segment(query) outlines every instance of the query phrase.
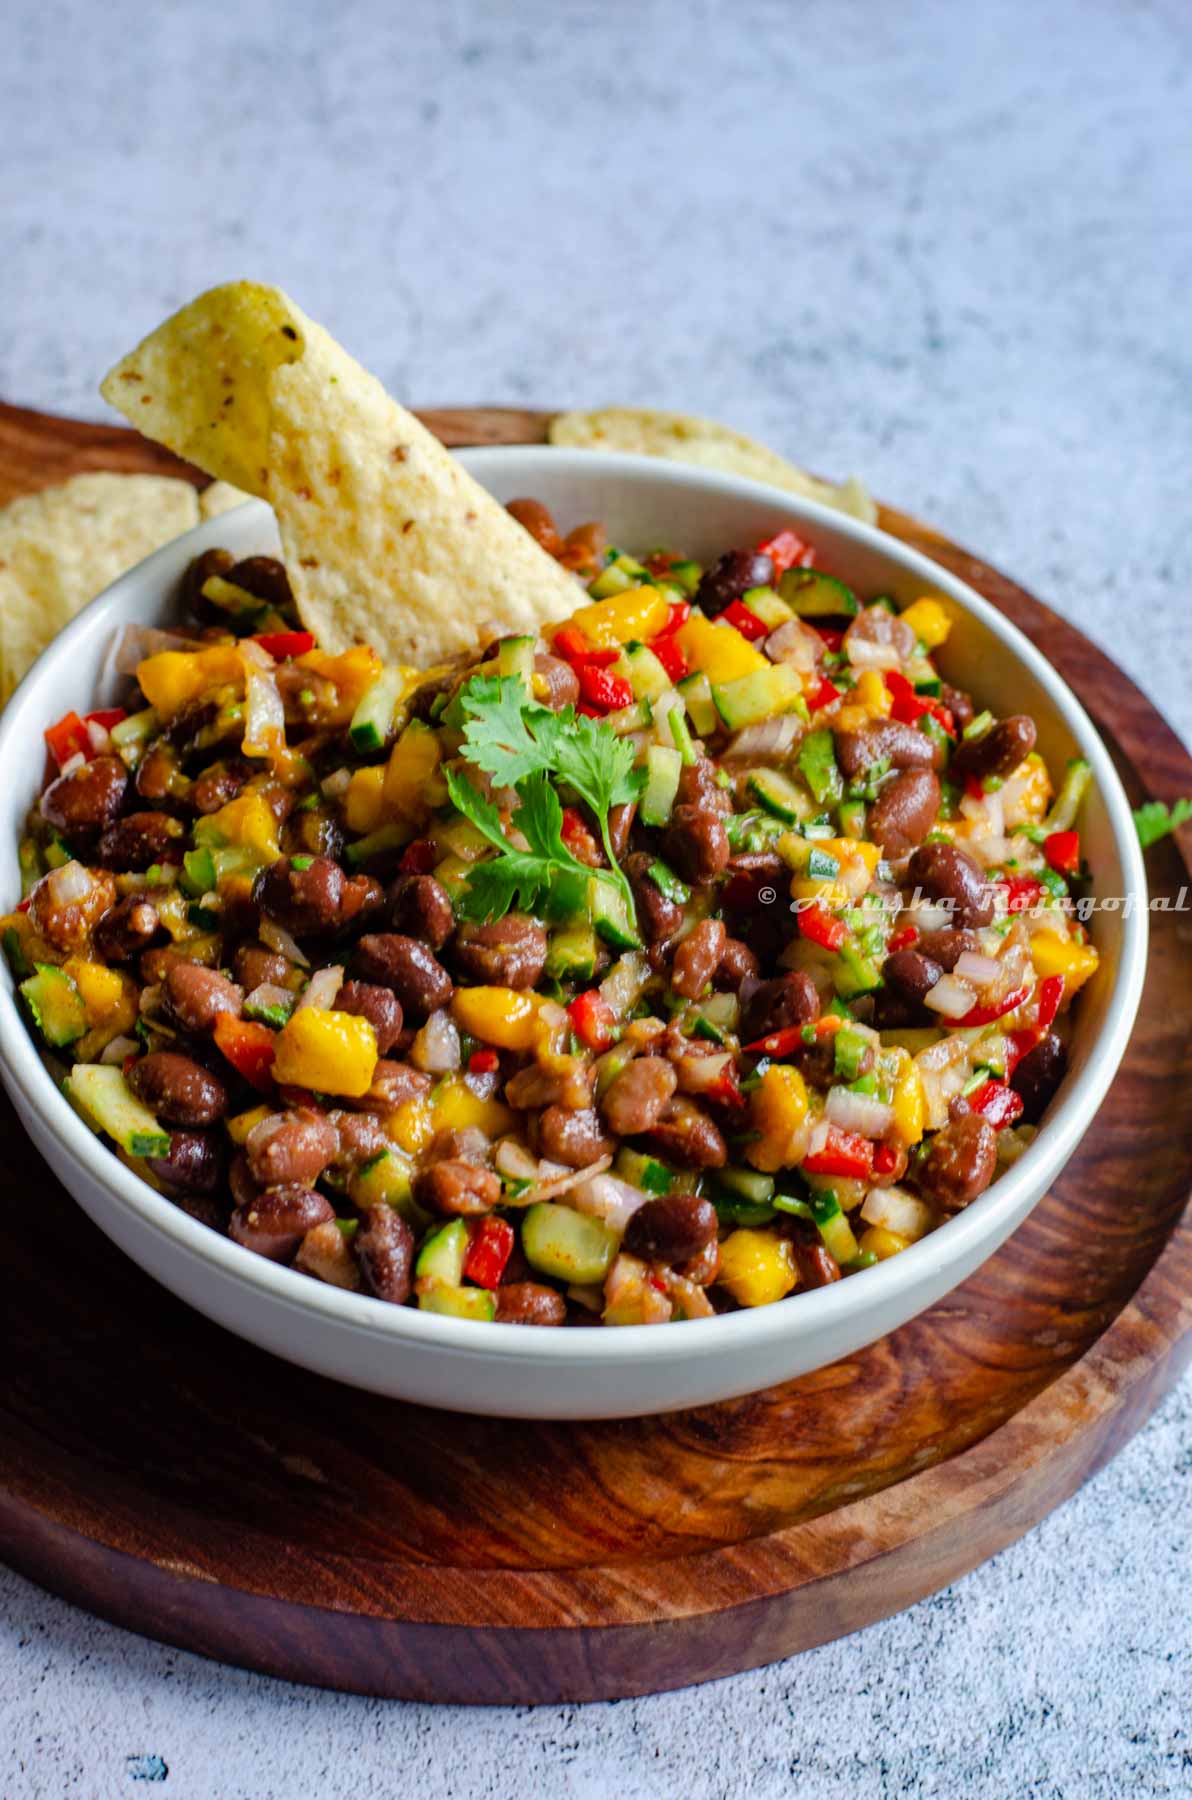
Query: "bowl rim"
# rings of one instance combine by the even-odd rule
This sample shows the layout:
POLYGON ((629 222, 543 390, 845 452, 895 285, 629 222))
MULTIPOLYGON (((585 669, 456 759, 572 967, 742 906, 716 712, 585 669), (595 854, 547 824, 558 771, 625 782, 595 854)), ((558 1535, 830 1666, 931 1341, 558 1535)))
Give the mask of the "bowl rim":
MULTIPOLYGON (((145 1227, 227 1279, 302 1314, 319 1313, 328 1324, 446 1354, 599 1367, 759 1349, 792 1332, 826 1330, 856 1313, 896 1310, 901 1298, 980 1248, 1034 1191, 1036 1204, 1085 1132, 1116 1073, 1130 1036, 1144 981, 1148 931, 1145 870, 1128 800, 1097 729, 1068 686, 1028 638, 970 586, 902 540, 815 501, 738 476, 648 457, 530 445, 484 447, 459 453, 461 462, 483 482, 485 470, 560 470, 594 482, 616 478, 772 505, 777 524, 827 529, 879 554, 971 614, 1032 674, 1087 759, 1103 798, 1127 893, 1140 903, 1123 914, 1119 963, 1098 1038, 1059 1106, 1028 1151, 970 1206, 900 1254, 841 1282, 795 1294, 797 1316, 783 1303, 690 1321, 671 1333, 646 1325, 604 1330, 529 1333, 515 1325, 458 1320, 333 1287, 251 1253, 192 1217, 125 1167, 84 1123, 60 1091, 20 1014, 6 965, 0 995, 0 1074, 71 1160, 145 1227)), ((25 714, 41 712, 42 691, 99 614, 131 589, 158 602, 164 570, 218 541, 228 515, 202 521, 122 575, 84 609, 35 662, 0 715, 0 768, 8 745, 26 726, 25 714)), ((267 503, 256 499, 234 510, 241 517, 249 511, 273 521, 267 503)))

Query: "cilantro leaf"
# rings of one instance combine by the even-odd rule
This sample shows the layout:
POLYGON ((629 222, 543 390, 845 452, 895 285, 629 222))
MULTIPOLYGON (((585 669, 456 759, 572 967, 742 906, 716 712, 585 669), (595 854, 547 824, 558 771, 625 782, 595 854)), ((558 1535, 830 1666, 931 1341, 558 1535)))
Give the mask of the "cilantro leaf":
POLYGON ((497 807, 473 785, 461 771, 449 765, 446 770, 448 792, 454 806, 498 849, 504 850, 508 848, 497 807))
POLYGON ((453 803, 500 853, 494 858, 473 864, 459 906, 465 917, 488 921, 503 917, 513 906, 531 912, 548 898, 562 869, 577 873, 586 881, 590 871, 576 860, 562 841, 562 807, 544 772, 525 777, 518 786, 519 803, 512 820, 531 848, 521 852, 508 841, 502 829, 499 811, 460 770, 449 767, 446 773, 449 793, 453 803))
POLYGON ((1173 832, 1192 818, 1192 798, 1185 797, 1176 800, 1170 808, 1162 801, 1150 801, 1134 810, 1133 817, 1140 844, 1145 849, 1173 832))

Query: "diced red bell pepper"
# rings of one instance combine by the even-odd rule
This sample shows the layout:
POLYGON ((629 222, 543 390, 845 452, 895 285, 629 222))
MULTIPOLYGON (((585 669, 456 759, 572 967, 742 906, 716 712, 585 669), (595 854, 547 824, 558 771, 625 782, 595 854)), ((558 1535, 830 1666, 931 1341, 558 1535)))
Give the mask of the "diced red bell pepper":
POLYGON ((917 941, 919 934, 918 928, 913 925, 907 925, 892 935, 887 945, 887 954, 892 953, 909 948, 917 941))
POLYGON ((837 653, 841 650, 843 641, 843 632, 835 628, 819 625, 812 627, 817 631, 829 652, 837 653))
POLYGON ((44 737, 60 771, 76 754, 88 759, 93 753, 93 748, 83 719, 75 712, 71 711, 44 732, 44 737))
POLYGON ((758 553, 768 555, 774 564, 775 574, 779 575, 796 566, 803 567, 813 567, 815 553, 813 547, 801 540, 796 533, 790 530, 783 530, 758 546, 758 553))
POLYGON ((804 1044, 803 1026, 796 1025, 784 1028, 743 1046, 745 1052, 781 1059, 790 1055, 804 1044))
POLYGON ((1030 984, 1024 984, 999 1001, 984 1005, 975 1006, 966 1014, 952 1022, 954 1027, 968 1028, 991 1023, 1017 1009, 1027 998, 1030 992, 1030 984))
POLYGON ((1048 1030, 1056 1017, 1064 991, 1064 977, 1058 974, 1042 979, 1037 990, 1038 1012, 1038 1025, 1044 1031, 1048 1030))
POLYGON ((671 602, 666 625, 657 636, 668 637, 674 634, 689 618, 692 610, 690 602, 686 600, 671 602))
POLYGON ((1043 885, 1037 878, 1027 875, 1010 875, 1002 878, 998 884, 1007 894, 1007 910, 1012 914, 1032 911, 1041 901, 1044 893, 1043 885))
POLYGON ((804 1158, 802 1167, 807 1173, 833 1175, 867 1180, 872 1173, 874 1158, 874 1146, 871 1141, 855 1133, 830 1125, 826 1142, 822 1148, 804 1158))
POLYGON ((431 839, 416 839, 407 846, 400 861, 399 868, 402 873, 411 874, 425 874, 431 872, 439 858, 439 854, 431 839))
POLYGON ((86 715, 84 721, 86 725, 95 725, 106 731, 110 731, 129 716, 123 707, 115 707, 94 711, 86 715))
POLYGON ((591 647, 578 628, 564 625, 554 635, 552 643, 553 652, 558 656, 572 663, 583 662, 591 652, 591 647))
POLYGON ((885 684, 891 696, 891 717, 900 722, 914 724, 930 707, 926 698, 917 694, 908 678, 899 671, 889 670, 884 673, 885 684))
POLYGON ((594 866, 593 860, 599 854, 599 845, 580 812, 574 807, 566 806, 562 810, 561 838, 566 848, 581 862, 594 866))
POLYGON ((596 719, 602 719, 606 716, 603 709, 591 705, 585 701, 581 700, 576 703, 575 710, 578 716, 596 719))
POLYGON ((619 710, 632 704, 634 697, 632 687, 627 679, 612 674, 608 668, 596 666, 592 661, 579 664, 577 671, 583 700, 602 714, 619 710))
POLYGON ((808 698, 808 707, 813 713, 831 705, 841 698, 841 691, 827 678, 823 676, 815 693, 808 698))
POLYGON ((586 1047, 598 1052, 608 1049, 614 1041, 616 1020, 611 1006, 603 998, 597 988, 578 994, 567 1007, 575 1034, 586 1047))
POLYGON ((969 775, 965 778, 965 791, 966 797, 978 800, 983 800, 986 794, 981 777, 969 775))
POLYGON ((688 674, 688 665, 685 657, 673 635, 666 634, 654 639, 650 647, 672 681, 677 683, 688 674))
POLYGON ((1079 873, 1081 858, 1079 833, 1073 830, 1050 833, 1043 842, 1044 857, 1050 867, 1063 875, 1075 875, 1079 873))
POLYGON ((938 722, 948 735, 953 737, 957 735, 953 712, 937 699, 928 698, 926 712, 938 722))
POLYGON ((739 599, 735 599, 721 612, 720 621, 730 625, 751 643, 768 635, 770 628, 758 615, 754 613, 739 599))
POLYGON ((302 655, 314 649, 316 640, 313 634, 307 631, 297 630, 257 635, 254 639, 264 650, 276 660, 281 661, 302 655))
POLYGON ((1036 1026, 1005 1033, 1007 1079, 1012 1075, 1019 1062, 1037 1046, 1044 1034, 1036 1026))
POLYGON ((878 1143, 875 1147, 873 1155, 873 1174, 878 1175, 892 1175, 898 1166, 898 1154, 894 1147, 885 1143, 878 1143))
POLYGON ((818 902, 812 902, 800 909, 797 915, 799 930, 803 937, 823 948, 834 952, 839 950, 847 937, 847 930, 843 921, 834 917, 818 902))
POLYGON ((262 1091, 270 1088, 275 1052, 276 1034, 262 1023, 240 1019, 229 1013, 221 1013, 217 1018, 213 1034, 217 1047, 238 1072, 255 1087, 262 1091))
POLYGON ((498 1287, 514 1246, 514 1231, 509 1221, 490 1214, 482 1220, 473 1232, 465 1257, 463 1272, 466 1278, 483 1288, 494 1289, 498 1287))
POLYGON ((716 1083, 706 1091, 705 1098, 737 1110, 746 1104, 745 1098, 740 1089, 736 1067, 731 1061, 724 1069, 716 1083))
POLYGON ((493 1048, 482 1048, 473 1052, 469 1058, 468 1065, 469 1073, 476 1074, 483 1074, 494 1073, 499 1067, 499 1056, 493 1048))
POLYGON ((999 1130, 1014 1123, 1024 1112, 1024 1102, 1021 1096, 1003 1081, 990 1079, 968 1096, 968 1104, 973 1111, 982 1115, 994 1128, 999 1130))

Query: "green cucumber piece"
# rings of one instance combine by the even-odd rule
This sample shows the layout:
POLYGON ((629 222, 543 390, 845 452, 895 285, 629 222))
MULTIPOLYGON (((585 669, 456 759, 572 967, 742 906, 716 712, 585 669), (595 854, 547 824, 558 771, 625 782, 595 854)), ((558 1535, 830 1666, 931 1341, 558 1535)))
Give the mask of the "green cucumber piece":
POLYGON ((667 579, 678 584, 688 596, 693 595, 698 587, 703 573, 702 565, 690 559, 677 562, 672 562, 667 573, 667 579))
POLYGON ((410 1160, 395 1149, 387 1148, 379 1151, 351 1174, 347 1187, 352 1203, 362 1210, 381 1204, 388 1205, 398 1212, 417 1230, 425 1229, 430 1220, 412 1198, 410 1160))
POLYGON ((775 770, 760 768, 749 771, 746 777, 746 789, 752 799, 773 816, 787 823, 795 824, 808 819, 811 809, 806 793, 797 788, 787 777, 775 770))
POLYGON ((481 1322, 492 1322, 496 1317, 496 1301, 494 1295, 484 1288, 449 1285, 440 1285, 420 1293, 418 1303, 419 1309, 438 1314, 481 1322))
POLYGON ((822 806, 837 804, 843 793, 843 779, 836 759, 833 735, 830 730, 824 729, 806 734, 799 751, 798 766, 816 801, 822 806))
POLYGON ((642 583, 647 573, 644 566, 626 553, 614 550, 610 554, 610 559, 604 570, 589 584, 588 591, 593 598, 599 599, 610 598, 642 583))
POLYGON ((396 824, 387 824, 348 845, 346 851, 346 859, 353 869, 363 868, 375 855, 400 848, 409 840, 409 830, 396 824))
POLYGON ((185 893, 196 899, 214 891, 217 883, 217 875, 213 851, 206 846, 184 853, 183 860, 183 871, 180 883, 185 893))
POLYGON ((45 871, 38 845, 34 839, 27 837, 22 839, 19 846, 18 857, 21 879, 21 899, 27 899, 45 871))
POLYGON ((652 700, 672 687, 672 681, 666 670, 655 654, 641 642, 631 642, 625 646, 616 666, 616 672, 625 676, 630 681, 636 700, 652 700))
POLYGON ((535 660, 537 641, 534 636, 520 635, 502 640, 497 647, 496 667, 498 676, 520 678, 528 691, 535 671, 535 660))
POLYGON ((1074 825, 1080 805, 1091 782, 1091 767, 1084 759, 1072 759, 1068 764, 1063 783, 1043 824, 1046 834, 1071 829, 1074 825))
POLYGON ((573 1208, 549 1201, 536 1203, 526 1211, 522 1224, 522 1248, 529 1263, 542 1274, 572 1284, 586 1285, 603 1282, 617 1252, 619 1238, 602 1220, 576 1212, 573 1208))
POLYGON ((679 905, 685 905, 690 900, 690 888, 680 880, 662 860, 656 859, 649 866, 648 873, 650 878, 666 898, 679 905))
POLYGON ((834 1072, 851 1082, 859 1078, 866 1054, 872 1047, 870 1039, 854 1025, 846 1024, 835 1035, 833 1040, 834 1060, 834 1072))
POLYGON ((880 971, 872 960, 861 953, 855 946, 846 942, 835 957, 833 975, 837 993, 846 1000, 880 989, 884 984, 880 971))
POLYGON ((649 700, 644 698, 605 716, 602 723, 617 735, 621 735, 648 728, 653 722, 652 706, 649 700))
POLYGON ((850 588, 836 578, 812 569, 792 568, 781 575, 778 592, 798 616, 805 618, 826 617, 855 617, 860 610, 859 601, 850 588))
POLYGON ((150 707, 129 716, 112 727, 109 734, 112 747, 129 768, 134 768, 141 758, 150 741, 159 734, 160 722, 156 709, 150 707))
POLYGON ((170 1134, 132 1092, 119 1066, 98 1064, 75 1064, 64 1085, 66 1094, 93 1127, 106 1133, 129 1155, 142 1158, 168 1156, 170 1149, 170 1134))
POLYGON ((599 955, 599 946, 595 930, 591 924, 585 921, 562 926, 552 933, 545 965, 545 973, 556 981, 589 984, 595 976, 599 955))
POLYGON ((590 889, 591 877, 582 869, 563 868, 557 871, 548 894, 542 905, 542 915, 551 925, 591 924, 590 889))
POLYGON ((397 668, 390 668, 383 671, 362 696, 349 723, 349 738, 354 748, 362 754, 382 749, 394 732, 396 708, 406 680, 404 672, 397 668))
POLYGON ((647 751, 647 777, 640 804, 640 815, 643 823, 649 826, 664 826, 669 820, 677 793, 683 765, 682 755, 678 750, 652 744, 647 751))
POLYGON ((622 1146, 614 1161, 613 1172, 617 1177, 647 1192, 654 1194, 664 1194, 669 1192, 675 1180, 675 1173, 657 1159, 647 1154, 622 1146))
POLYGON ((717 1171, 715 1179, 718 1186, 726 1190, 733 1196, 758 1205, 767 1204, 771 1201, 775 1188, 774 1177, 747 1168, 728 1166, 717 1171))
POLYGON ((839 1264, 844 1264, 858 1254, 858 1245, 849 1223, 839 1205, 834 1192, 824 1190, 812 1196, 811 1205, 812 1216, 825 1246, 839 1264))
POLYGON ((724 725, 734 731, 782 714, 801 711, 806 717, 806 705, 803 698, 801 678, 789 664, 778 664, 723 684, 711 684, 712 699, 724 725))
POLYGON ((76 984, 63 970, 53 965, 37 963, 34 974, 20 984, 20 990, 35 1024, 45 1042, 52 1047, 59 1048, 81 1037, 87 1029, 86 1009, 76 984))
POLYGON ((712 695, 711 685, 708 676, 702 671, 691 674, 678 682, 676 689, 683 701, 696 734, 702 738, 710 737, 718 730, 720 721, 712 695))
POLYGON ((623 892, 620 887, 607 878, 595 876, 590 878, 588 886, 589 917, 596 934, 614 949, 623 950, 640 949, 641 942, 623 892))
POLYGON ((416 1279, 435 1283, 450 1288, 457 1288, 461 1285, 469 1240, 466 1224, 462 1219, 455 1219, 433 1231, 426 1237, 417 1255, 414 1272, 416 1279))
POLYGON ((758 587, 746 591, 742 596, 743 605, 772 630, 791 619, 793 615, 791 609, 771 587, 758 587))
POLYGON ((839 810, 840 829, 842 835, 859 840, 865 838, 866 822, 866 807, 864 801, 859 799, 850 799, 841 803, 839 810))

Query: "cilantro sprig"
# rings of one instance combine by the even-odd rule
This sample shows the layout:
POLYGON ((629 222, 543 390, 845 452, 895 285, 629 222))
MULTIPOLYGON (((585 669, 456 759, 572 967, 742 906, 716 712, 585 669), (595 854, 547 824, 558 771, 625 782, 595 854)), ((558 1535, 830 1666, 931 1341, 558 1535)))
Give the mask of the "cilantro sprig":
POLYGON ((476 675, 464 687, 456 700, 465 735, 460 757, 488 775, 496 786, 514 788, 520 800, 511 820, 528 844, 528 850, 517 849, 506 839, 498 809, 459 768, 447 769, 450 799, 498 852, 498 856, 472 866, 461 905, 466 915, 492 921, 516 905, 531 912, 545 900, 563 872, 587 879, 592 872, 573 855, 562 839, 563 811, 555 783, 584 800, 596 819, 612 879, 621 889, 632 917, 633 897, 612 849, 609 822, 611 808, 636 799, 645 778, 634 766, 634 746, 594 719, 576 714, 570 705, 557 714, 529 699, 524 685, 518 677, 476 675))
POLYGON ((1179 798, 1169 807, 1162 801, 1148 801, 1134 811, 1133 817, 1140 844, 1145 849, 1175 831, 1192 817, 1192 798, 1179 798))

